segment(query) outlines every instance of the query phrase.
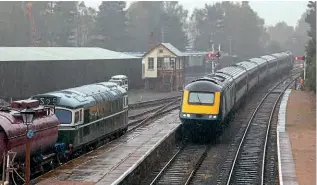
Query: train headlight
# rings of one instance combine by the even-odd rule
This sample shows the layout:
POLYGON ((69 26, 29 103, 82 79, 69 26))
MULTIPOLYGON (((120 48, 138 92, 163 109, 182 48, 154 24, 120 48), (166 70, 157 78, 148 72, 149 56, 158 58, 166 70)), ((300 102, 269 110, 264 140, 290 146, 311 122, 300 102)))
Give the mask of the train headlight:
POLYGON ((210 115, 209 114, 209 118, 212 118, 214 116, 210 115))
POLYGON ((215 119, 218 117, 215 115, 212 117, 215 119))
POLYGON ((188 117, 189 119, 190 115, 191 114, 183 114, 183 117, 188 117))

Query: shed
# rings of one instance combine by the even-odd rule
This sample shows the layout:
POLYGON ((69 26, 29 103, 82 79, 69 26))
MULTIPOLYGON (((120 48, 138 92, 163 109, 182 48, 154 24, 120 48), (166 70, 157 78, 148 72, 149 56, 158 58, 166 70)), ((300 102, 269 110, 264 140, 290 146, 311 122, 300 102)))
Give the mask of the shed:
POLYGON ((0 93, 0 98, 7 99, 11 98, 16 99, 27 98, 33 95, 68 88, 94 83, 108 81, 111 76, 120 74, 125 75, 129 78, 130 88, 140 88, 143 86, 142 77, 142 58, 122 53, 100 48, 88 47, 0 47, 0 86, 2 90, 0 93))

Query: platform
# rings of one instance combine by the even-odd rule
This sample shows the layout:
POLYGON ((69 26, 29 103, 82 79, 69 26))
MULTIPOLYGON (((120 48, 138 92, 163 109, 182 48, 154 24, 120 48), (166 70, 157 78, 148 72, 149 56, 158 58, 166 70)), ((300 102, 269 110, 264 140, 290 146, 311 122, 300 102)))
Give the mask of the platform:
POLYGON ((168 97, 174 96, 181 95, 181 92, 152 92, 141 90, 129 90, 128 93, 128 98, 129 104, 131 104, 142 101, 145 101, 159 99, 163 98, 168 97))
POLYGON ((278 153, 279 177, 280 185, 316 184, 316 142, 316 131, 315 96, 308 92, 292 90, 287 90, 285 93, 280 106, 278 121, 278 153))
POLYGON ((143 161, 145 157, 173 132, 177 129, 180 124, 178 116, 178 109, 151 124, 127 134, 116 140, 98 149, 76 159, 57 168, 53 171, 46 174, 38 178, 37 181, 39 185, 61 185, 65 184, 78 185, 106 185, 111 184, 117 180, 122 179, 134 169, 137 165, 143 161))
POLYGON ((291 89, 289 89, 285 91, 285 92, 281 102, 278 117, 278 122, 277 137, 278 159, 279 179, 280 185, 298 185, 298 184, 295 171, 295 167, 292 152, 288 134, 285 129, 286 123, 286 109, 290 93, 291 93, 291 89))

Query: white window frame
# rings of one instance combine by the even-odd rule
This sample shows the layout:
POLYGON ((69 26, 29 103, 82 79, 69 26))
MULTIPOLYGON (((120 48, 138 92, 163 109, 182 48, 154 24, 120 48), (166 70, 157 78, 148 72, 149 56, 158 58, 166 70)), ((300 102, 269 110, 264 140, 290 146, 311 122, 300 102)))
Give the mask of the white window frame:
POLYGON ((154 57, 148 57, 148 70, 154 70, 154 57), (151 58, 152 60, 153 61, 150 60, 151 58))

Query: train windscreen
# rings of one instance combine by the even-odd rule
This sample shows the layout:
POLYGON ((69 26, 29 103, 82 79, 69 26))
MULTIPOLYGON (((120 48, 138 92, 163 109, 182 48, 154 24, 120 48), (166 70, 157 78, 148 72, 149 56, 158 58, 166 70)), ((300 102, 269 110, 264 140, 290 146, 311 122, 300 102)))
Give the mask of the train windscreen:
POLYGON ((61 124, 71 124, 72 122, 72 112, 68 110, 58 109, 55 110, 55 115, 56 115, 58 119, 61 124))
POLYGON ((196 92, 190 92, 189 94, 189 98, 188 100, 189 104, 213 104, 214 102, 214 93, 196 92))

